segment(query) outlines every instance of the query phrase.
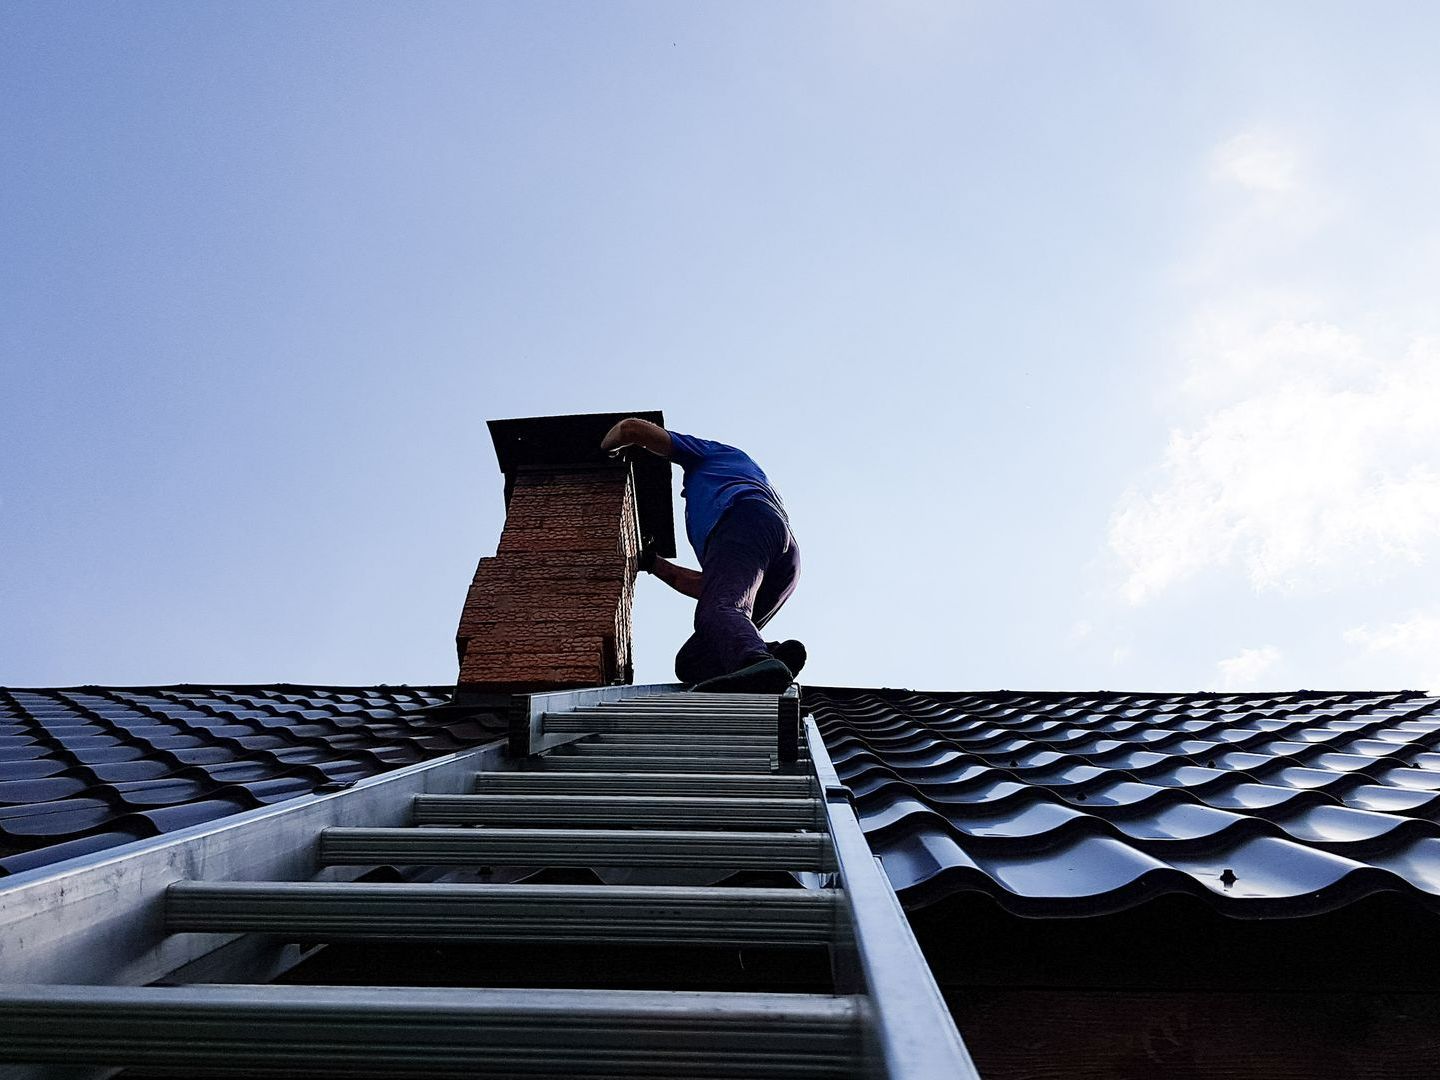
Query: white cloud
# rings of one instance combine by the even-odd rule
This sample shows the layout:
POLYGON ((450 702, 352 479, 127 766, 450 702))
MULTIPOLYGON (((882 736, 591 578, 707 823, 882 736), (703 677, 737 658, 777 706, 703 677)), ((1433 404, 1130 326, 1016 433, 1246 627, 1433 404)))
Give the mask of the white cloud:
MULTIPOLYGON (((1254 126, 1198 157, 1187 235, 1169 278, 1172 325, 1180 329, 1157 358, 1170 370, 1168 435, 1113 506, 1107 534, 1118 596, 1132 605, 1151 604, 1184 584, 1242 584, 1265 598, 1271 638, 1285 649, 1284 674, 1333 672, 1338 657, 1313 655, 1312 634, 1291 634, 1283 616, 1290 598, 1331 594, 1325 606, 1307 605, 1308 619, 1342 618, 1351 627, 1345 664, 1373 685, 1414 682, 1421 670, 1440 675, 1440 631, 1419 617, 1371 628, 1379 596, 1424 595, 1440 551, 1440 330, 1435 227, 1415 207, 1419 183, 1395 189, 1358 166, 1337 133, 1312 125, 1305 140, 1296 131, 1254 126)), ((1280 650, 1268 645, 1221 660, 1213 674, 1232 689, 1275 676, 1280 650)), ((1229 590, 1186 598, 1201 610, 1235 600, 1229 590)), ((1440 163, 1419 155, 1417 175, 1434 174, 1440 163)))
POLYGON ((1252 131, 1239 134, 1221 144, 1214 152, 1212 174, 1219 182, 1236 184, 1248 190, 1280 193, 1294 190, 1298 182, 1299 161, 1293 146, 1271 134, 1252 131))
POLYGON ((1360 645, 1371 651, 1395 651, 1406 652, 1427 651, 1440 657, 1440 618, 1422 613, 1414 615, 1408 620, 1376 628, 1366 625, 1358 626, 1346 631, 1343 638, 1348 642, 1360 645))
POLYGON ((1406 620, 1374 627, 1366 623, 1347 630, 1343 636, 1347 643, 1358 646, 1371 655, 1382 654, 1398 662, 1403 670, 1413 673, 1401 680, 1413 683, 1418 678, 1419 684, 1432 691, 1440 691, 1440 616, 1424 613, 1416 613, 1406 620))
POLYGON ((1362 386, 1381 369, 1368 354, 1360 338, 1333 325, 1317 321, 1273 320, 1267 325, 1241 312, 1226 313, 1212 312, 1196 320, 1195 328, 1181 349, 1189 365, 1182 391, 1202 402, 1227 402, 1298 385, 1345 388, 1362 386))
POLYGON ((1245 649, 1236 656, 1221 660, 1217 663, 1217 675, 1221 688, 1229 690, 1240 690, 1257 689, 1257 680, 1276 665, 1281 657, 1280 650, 1271 644, 1260 648, 1245 649))
POLYGON ((1109 543, 1124 567, 1123 596, 1137 605, 1207 568, 1240 567, 1256 591, 1322 589, 1355 579, 1381 580, 1440 551, 1440 394, 1440 342, 1417 341, 1401 355, 1381 360, 1356 336, 1332 325, 1280 322, 1250 333, 1212 320, 1197 336, 1185 394, 1212 407, 1194 425, 1172 430, 1162 464, 1150 483, 1127 492, 1111 518, 1109 543))
POLYGON ((1315 268, 1326 263, 1326 247, 1354 218, 1358 210, 1346 189, 1331 182, 1316 168, 1321 155, 1294 132, 1254 129, 1227 139, 1209 153, 1208 184, 1196 187, 1191 219, 1196 225, 1182 258, 1173 269, 1175 281, 1189 291, 1191 303, 1203 297, 1233 311, 1268 306, 1272 317, 1317 317, 1312 291, 1315 268))

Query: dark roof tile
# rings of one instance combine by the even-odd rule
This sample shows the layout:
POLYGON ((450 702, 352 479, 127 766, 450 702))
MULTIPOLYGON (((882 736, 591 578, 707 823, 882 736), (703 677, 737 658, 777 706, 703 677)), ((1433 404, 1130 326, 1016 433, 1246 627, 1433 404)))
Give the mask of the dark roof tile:
POLYGON ((115 818, 118 814, 109 802, 98 798, 76 797, 11 807, 0 808, 0 839, 21 841, 36 838, 69 838, 82 835, 115 818))
POLYGON ((0 857, 0 875, 13 874, 133 842, 142 837, 137 833, 109 831, 49 846, 0 857))
POLYGON ((131 816, 149 822, 156 832, 169 832, 220 818, 257 805, 252 800, 229 799, 214 799, 198 802, 192 802, 139 812, 131 816))
POLYGON ((100 782, 124 782, 151 779, 168 775, 172 772, 172 767, 169 763, 158 760, 133 760, 129 761, 93 764, 87 768, 100 782))
POLYGON ((0 757, 0 780, 13 780, 52 776, 66 771, 71 766, 65 761, 44 757, 38 757, 33 759, 15 760, 5 760, 0 757))
POLYGON ((313 792, 319 784, 352 781, 393 768, 491 741, 505 734, 505 717, 494 712, 430 709, 449 701, 446 687, 314 687, 285 685, 237 687, 193 686, 0 690, 0 876, 313 792))
POLYGON ((86 790, 87 784, 78 778, 61 776, 37 779, 0 781, 0 806, 43 803, 64 798, 86 790))
POLYGON ((818 721, 841 778, 853 790, 862 826, 908 905, 924 905, 958 893, 985 893, 1016 915, 1100 915, 1167 894, 1190 894, 1232 914, 1256 917, 1313 915, 1378 892, 1402 893, 1440 907, 1440 699, 1415 693, 1296 692, 1266 695, 943 693, 806 688, 803 703, 818 721))
POLYGON ((173 777, 167 779, 129 782, 112 785, 112 790, 118 793, 127 806, 135 808, 167 806, 199 799, 213 790, 213 786, 188 779, 173 777))

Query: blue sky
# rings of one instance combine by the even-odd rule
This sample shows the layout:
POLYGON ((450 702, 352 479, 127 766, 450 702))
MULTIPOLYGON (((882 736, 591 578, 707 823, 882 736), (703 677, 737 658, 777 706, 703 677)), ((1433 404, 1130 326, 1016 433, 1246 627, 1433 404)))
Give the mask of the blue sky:
MULTIPOLYGON (((0 684, 205 681, 444 682, 454 679, 453 628, 476 558, 493 552, 503 516, 487 418, 663 407, 673 427, 746 447, 785 493, 806 558, 802 586, 772 629, 808 641, 813 683, 951 688, 1111 689, 1440 687, 1440 425, 1440 220, 1440 84, 1432 67, 1440 10, 1429 4, 238 4, 7 3, 0 13, 0 684)), ((637 678, 661 681, 689 624, 689 603, 647 578, 637 601, 637 678)))

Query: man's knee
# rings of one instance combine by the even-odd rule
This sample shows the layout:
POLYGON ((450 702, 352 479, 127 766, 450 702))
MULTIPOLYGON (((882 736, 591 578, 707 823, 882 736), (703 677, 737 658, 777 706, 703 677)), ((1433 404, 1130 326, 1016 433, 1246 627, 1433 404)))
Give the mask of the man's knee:
POLYGON ((699 682, 708 676, 704 661, 703 643, 698 634, 688 638, 675 657, 675 673, 677 680, 683 683, 699 682))

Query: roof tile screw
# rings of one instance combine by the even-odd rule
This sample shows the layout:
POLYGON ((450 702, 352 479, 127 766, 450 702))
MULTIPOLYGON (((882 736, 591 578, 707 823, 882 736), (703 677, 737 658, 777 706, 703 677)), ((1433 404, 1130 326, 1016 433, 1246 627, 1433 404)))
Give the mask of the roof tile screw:
POLYGON ((1236 882, 1237 877, 1231 868, 1226 867, 1220 876, 1221 883, 1228 889, 1236 882))

